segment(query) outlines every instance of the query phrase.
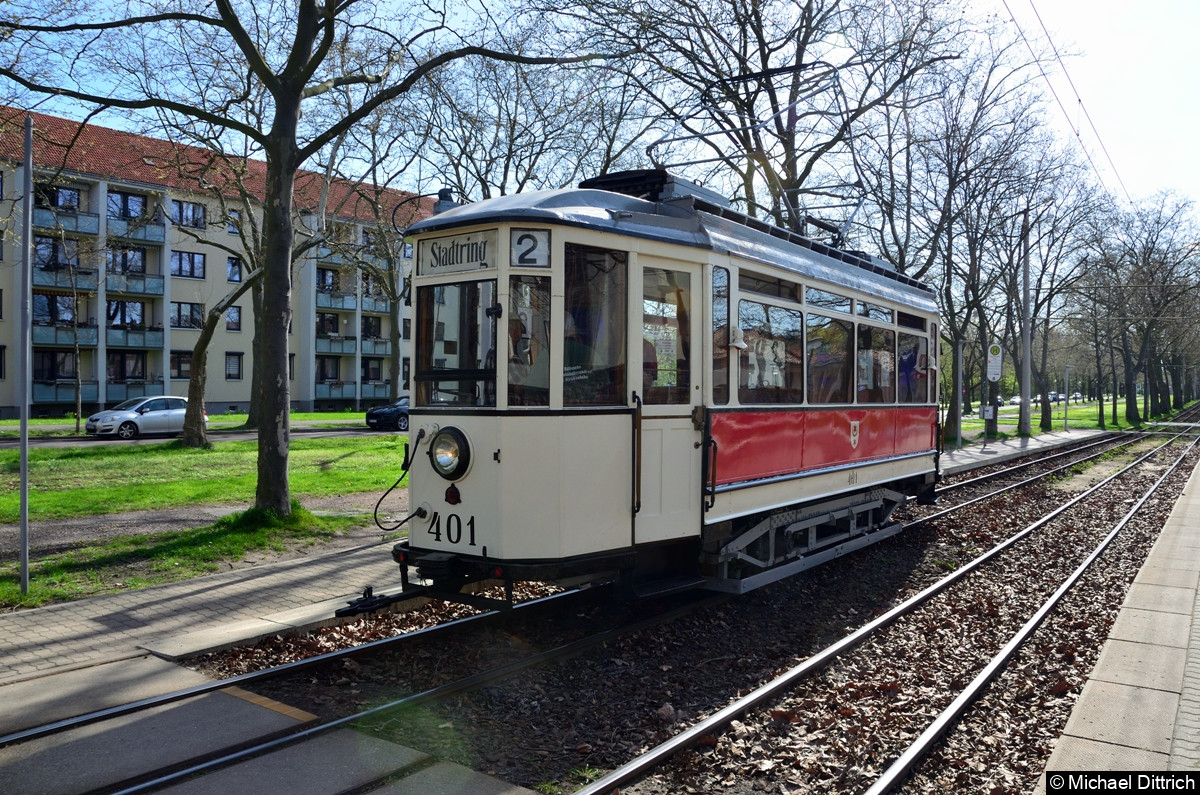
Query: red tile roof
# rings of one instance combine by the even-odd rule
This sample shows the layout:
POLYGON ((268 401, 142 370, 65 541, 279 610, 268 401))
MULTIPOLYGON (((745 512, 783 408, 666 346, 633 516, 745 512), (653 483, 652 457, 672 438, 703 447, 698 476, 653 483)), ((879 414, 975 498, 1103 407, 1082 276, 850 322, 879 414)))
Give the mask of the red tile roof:
MULTIPOLYGON (((262 160, 234 158, 224 161, 213 151, 95 125, 0 105, 0 160, 23 162, 24 118, 31 115, 34 122, 33 160, 38 169, 61 169, 72 175, 97 177, 154 189, 202 194, 209 192, 202 186, 224 186, 233 181, 235 169, 246 169, 242 183, 251 195, 260 199, 265 193, 265 164, 262 160)), ((371 224, 375 214, 366 196, 372 195, 371 185, 358 185, 346 180, 334 180, 330 186, 326 213, 336 217, 357 219, 371 224)), ((434 197, 413 198, 416 194, 386 188, 379 194, 383 217, 389 220, 396 204, 405 203, 405 207, 397 212, 396 222, 405 226, 432 213, 434 197)), ((296 210, 316 210, 324 177, 319 173, 301 170, 297 175, 294 197, 296 210)), ((235 188, 222 190, 229 197, 237 196, 235 188)))

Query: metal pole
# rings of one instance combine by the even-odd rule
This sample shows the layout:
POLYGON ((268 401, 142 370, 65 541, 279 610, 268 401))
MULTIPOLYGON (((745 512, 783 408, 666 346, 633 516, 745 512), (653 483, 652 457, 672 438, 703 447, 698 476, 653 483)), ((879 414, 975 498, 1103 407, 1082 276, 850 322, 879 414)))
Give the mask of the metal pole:
POLYGON ((1066 365, 1064 369, 1064 394, 1068 396, 1063 400, 1064 406, 1064 432, 1067 431, 1068 425, 1068 417, 1070 404, 1069 371, 1072 365, 1066 365))
POLYGON ((958 338, 955 342, 955 361, 956 365, 955 372, 955 390, 957 410, 956 449, 961 449, 963 444, 962 439, 963 415, 963 398, 962 375, 963 365, 962 352, 963 340, 958 338))
POLYGON ((1021 399, 1020 404, 1018 434, 1023 437, 1031 437, 1031 408, 1030 404, 1031 388, 1031 306, 1029 260, 1029 209, 1023 212, 1022 228, 1023 246, 1022 258, 1023 262, 1023 284, 1021 330, 1021 365, 1020 388, 1021 399))
POLYGON ((17 382, 20 405, 20 589, 23 596, 29 593, 29 543, 28 503, 29 489, 28 466, 28 428, 32 380, 30 372, 31 348, 32 236, 33 194, 32 154, 33 138, 33 121, 31 116, 26 116, 24 132, 24 185, 22 231, 22 258, 19 301, 21 307, 17 345, 18 351, 17 382))

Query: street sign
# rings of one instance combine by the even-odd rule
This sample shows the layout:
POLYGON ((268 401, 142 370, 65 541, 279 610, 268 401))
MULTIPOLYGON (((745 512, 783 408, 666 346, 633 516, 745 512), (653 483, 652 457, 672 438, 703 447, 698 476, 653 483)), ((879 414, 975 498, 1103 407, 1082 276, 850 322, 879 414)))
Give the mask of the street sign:
POLYGON ((988 348, 987 365, 987 377, 989 381, 996 382, 1000 379, 1002 366, 1002 349, 1000 345, 996 343, 991 343, 988 348))

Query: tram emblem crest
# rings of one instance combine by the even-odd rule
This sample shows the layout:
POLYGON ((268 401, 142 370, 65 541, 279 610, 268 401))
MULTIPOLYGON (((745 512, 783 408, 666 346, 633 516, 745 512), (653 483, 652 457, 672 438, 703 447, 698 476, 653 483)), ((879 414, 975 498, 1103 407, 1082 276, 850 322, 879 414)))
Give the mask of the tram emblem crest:
POLYGON ((850 442, 853 449, 857 448, 860 436, 860 421, 850 421, 850 442))

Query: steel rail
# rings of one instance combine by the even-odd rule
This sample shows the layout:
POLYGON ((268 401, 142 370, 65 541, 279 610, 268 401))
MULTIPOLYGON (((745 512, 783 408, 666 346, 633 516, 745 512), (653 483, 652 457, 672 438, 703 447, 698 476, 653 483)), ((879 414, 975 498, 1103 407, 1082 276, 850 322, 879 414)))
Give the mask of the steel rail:
POLYGON ((985 688, 1004 668, 1009 660, 1044 620, 1049 613, 1078 581, 1156 491, 1200 442, 1197 437, 1133 506, 1092 552, 1042 605, 1009 641, 951 703, 867 791, 866 795, 879 795, 890 792, 904 780, 912 768, 941 738, 958 720, 985 688))
MULTIPOLYGON (((91 792, 115 795, 130 795, 155 789, 170 783, 232 765, 242 760, 297 743, 357 721, 459 694, 501 681, 538 665, 571 657, 615 639, 665 623, 704 607, 713 606, 730 600, 733 595, 718 593, 628 625, 595 634, 543 652, 418 693, 373 707, 365 711, 306 727, 288 735, 242 749, 115 790, 107 786, 91 792)), ((80 795, 93 795, 86 792, 80 795)))
MULTIPOLYGON (((1049 463, 1061 458, 1081 453, 1085 453, 1097 447, 1111 443, 1119 436, 1128 434, 1128 432, 1113 432, 1098 440, 1032 460, 1021 463, 1001 470, 948 484, 938 489, 938 493, 942 494, 972 485, 977 485, 1039 465, 1049 463)), ((1133 439, 1122 441, 1097 454, 1086 456, 1075 463, 1089 460, 1127 445, 1133 443, 1133 439)))
POLYGON ((571 590, 519 603, 510 611, 493 610, 412 631, 400 635, 346 648, 213 682, 142 699, 0 736, 0 749, 15 743, 47 736, 158 706, 165 705, 227 688, 294 673, 340 659, 377 651, 390 646, 410 642, 428 635, 460 630, 467 626, 482 622, 486 624, 501 620, 506 612, 544 608, 558 600, 577 596, 583 592, 571 590))
POLYGON ((986 552, 835 643, 816 653, 778 677, 735 701, 661 744, 652 748, 601 778, 576 791, 573 795, 602 795, 639 778, 678 752, 694 745, 703 737, 720 731, 736 718, 818 670, 875 633, 943 591, 1006 550, 1095 493, 1115 479, 1132 470, 1174 442, 1172 438, 1128 464, 986 552))

